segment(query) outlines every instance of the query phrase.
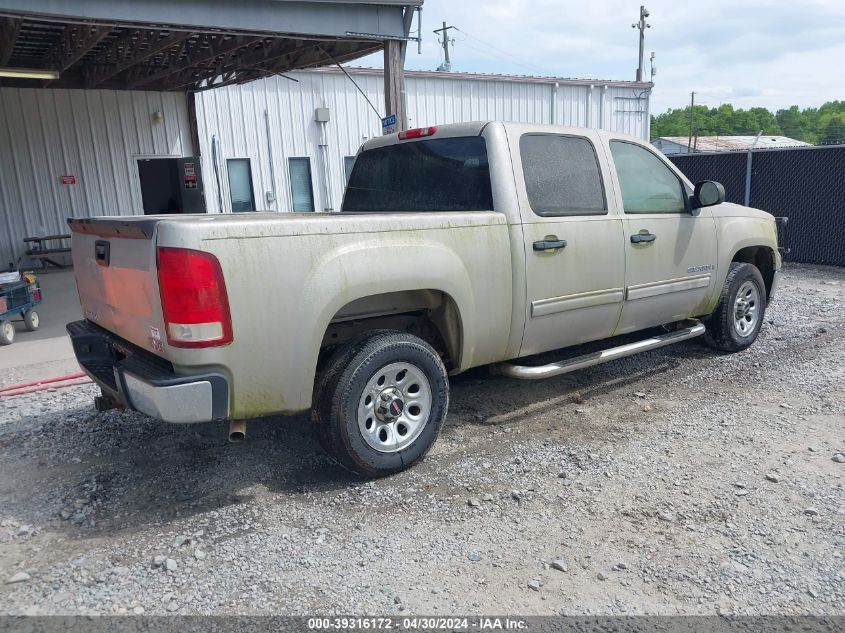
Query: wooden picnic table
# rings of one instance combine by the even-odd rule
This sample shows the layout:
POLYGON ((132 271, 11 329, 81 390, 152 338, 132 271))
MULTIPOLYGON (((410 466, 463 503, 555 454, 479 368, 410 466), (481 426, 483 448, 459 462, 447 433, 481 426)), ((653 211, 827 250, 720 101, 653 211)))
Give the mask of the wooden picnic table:
POLYGON ((58 234, 60 235, 37 236, 25 237, 23 241, 25 244, 29 245, 26 251, 27 256, 31 258, 40 260, 45 268, 50 264, 59 268, 65 268, 66 264, 62 261, 57 261, 56 256, 68 253, 71 251, 70 247, 62 246, 50 246, 47 242, 67 240, 71 237, 69 234, 58 234))

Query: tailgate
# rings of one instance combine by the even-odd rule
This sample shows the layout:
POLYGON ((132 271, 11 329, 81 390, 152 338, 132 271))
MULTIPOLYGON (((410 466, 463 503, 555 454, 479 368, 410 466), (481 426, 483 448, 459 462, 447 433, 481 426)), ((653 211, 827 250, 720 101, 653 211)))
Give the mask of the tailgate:
POLYGON ((163 353, 164 326, 161 312, 156 269, 156 252, 154 238, 156 220, 141 218, 135 221, 102 219, 69 220, 72 236, 72 260, 83 316, 88 320, 130 342, 159 354, 163 353))

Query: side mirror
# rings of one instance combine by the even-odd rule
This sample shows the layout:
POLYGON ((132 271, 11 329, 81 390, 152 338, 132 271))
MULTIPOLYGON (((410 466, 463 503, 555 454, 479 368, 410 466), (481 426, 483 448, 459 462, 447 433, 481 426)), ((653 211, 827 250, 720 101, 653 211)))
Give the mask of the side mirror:
POLYGON ((695 184, 694 193, 691 202, 693 209, 695 209, 712 206, 725 202, 725 191, 723 186, 719 182, 711 181, 702 181, 695 184))

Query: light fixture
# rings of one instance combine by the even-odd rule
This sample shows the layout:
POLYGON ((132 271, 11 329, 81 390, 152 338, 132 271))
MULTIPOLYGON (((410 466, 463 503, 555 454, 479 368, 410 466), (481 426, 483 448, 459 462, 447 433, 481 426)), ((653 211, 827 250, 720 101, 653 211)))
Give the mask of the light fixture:
POLYGON ((61 74, 55 70, 44 69, 16 68, 0 67, 0 77, 27 79, 54 80, 58 79, 61 74))
POLYGON ((152 119, 154 123, 159 123, 163 122, 164 118, 164 114, 161 110, 157 110, 152 113, 152 119))

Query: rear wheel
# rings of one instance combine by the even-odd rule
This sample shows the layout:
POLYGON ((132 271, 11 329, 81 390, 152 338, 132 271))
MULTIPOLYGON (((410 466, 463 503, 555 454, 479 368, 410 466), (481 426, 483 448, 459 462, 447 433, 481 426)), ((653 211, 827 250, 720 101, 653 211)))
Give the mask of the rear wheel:
POLYGON ((756 340, 763 322, 766 304, 766 291, 762 276, 756 267, 749 263, 732 262, 717 307, 707 322, 707 330, 704 337, 705 342, 710 346, 721 351, 730 352, 737 352, 747 348, 756 340))
POLYGON ((9 345, 13 343, 15 338, 15 328, 13 323, 9 320, 2 320, 0 323, 0 345, 9 345))
POLYGON ((436 439, 444 422, 448 405, 449 384, 445 367, 436 352, 423 340, 405 333, 390 331, 378 331, 351 342, 336 352, 329 362, 317 386, 312 417, 324 448, 340 465, 363 477, 379 477, 405 470, 423 458, 436 439))
POLYGON ((24 323, 27 331, 34 331, 38 329, 40 321, 39 316, 37 312, 33 310, 27 310, 23 315, 24 323))

